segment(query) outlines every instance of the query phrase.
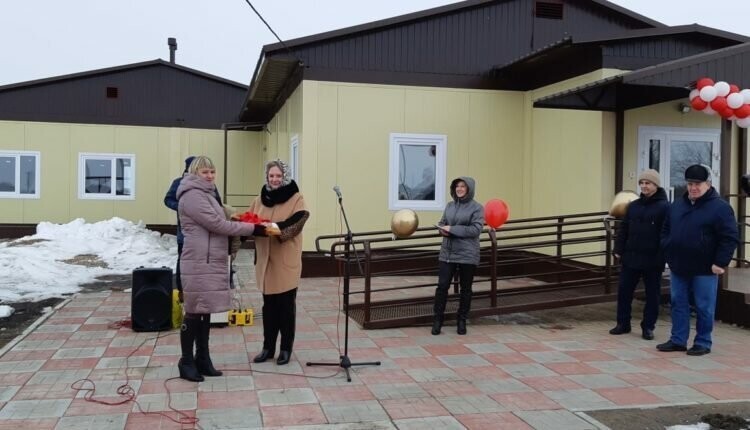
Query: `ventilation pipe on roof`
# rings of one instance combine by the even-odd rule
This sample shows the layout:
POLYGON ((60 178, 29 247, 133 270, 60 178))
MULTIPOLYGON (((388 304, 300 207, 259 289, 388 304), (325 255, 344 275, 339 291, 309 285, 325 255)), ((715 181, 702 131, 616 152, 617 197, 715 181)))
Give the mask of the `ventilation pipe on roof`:
POLYGON ((177 45, 176 38, 170 37, 169 39, 168 37, 168 42, 170 53, 170 63, 174 64, 175 62, 175 52, 177 49, 177 45))

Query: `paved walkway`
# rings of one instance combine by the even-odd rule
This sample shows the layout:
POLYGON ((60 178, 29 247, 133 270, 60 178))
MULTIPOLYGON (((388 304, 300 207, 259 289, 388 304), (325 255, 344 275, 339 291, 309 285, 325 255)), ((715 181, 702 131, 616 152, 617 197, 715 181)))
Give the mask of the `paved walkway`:
MULTIPOLYGON (((176 364, 180 356, 178 332, 144 333, 110 327, 130 314, 130 294, 114 292, 77 295, 6 348, 0 360, 0 429, 165 429, 192 428, 156 415, 142 415, 132 402, 112 407, 90 402, 70 387, 73 382, 85 377, 96 383, 95 399, 117 400, 116 389, 128 378, 142 409, 150 411, 168 411, 168 404, 200 419, 197 428, 241 429, 283 427, 353 429, 603 429, 583 411, 607 408, 689 404, 750 399, 750 347, 748 331, 717 323, 713 354, 693 358, 681 353, 660 353, 655 350, 656 341, 643 341, 637 333, 615 337, 607 334, 615 308, 612 304, 536 313, 523 317, 473 320, 467 336, 455 335, 455 326, 445 327, 442 336, 430 336, 428 327, 365 331, 350 325, 350 356, 354 362, 380 360, 383 365, 356 367, 351 384, 335 367, 306 367, 306 361, 338 361, 340 340, 343 336, 337 279, 303 279, 298 296, 297 338, 291 364, 280 367, 274 363, 248 364, 261 347, 262 331, 259 319, 254 326, 213 329, 211 341, 213 361, 226 375, 199 383, 171 379, 165 390, 164 379, 177 376, 176 364)), ((240 270, 243 304, 260 313, 261 301, 247 265, 240 270)), ((663 317, 657 327, 657 341, 665 341, 669 330, 669 320, 663 317)))

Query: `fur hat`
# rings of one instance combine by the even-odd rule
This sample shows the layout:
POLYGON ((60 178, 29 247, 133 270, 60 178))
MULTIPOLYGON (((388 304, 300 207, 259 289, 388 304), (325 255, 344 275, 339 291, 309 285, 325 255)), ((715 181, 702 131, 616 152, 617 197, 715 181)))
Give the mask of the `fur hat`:
POLYGON ((656 170, 652 169, 648 169, 640 173, 638 177, 638 182, 645 180, 652 183, 658 187, 660 187, 660 178, 659 174, 656 170))
POLYGON ((685 171, 685 180, 688 182, 707 182, 711 181, 711 173, 710 169, 706 166, 701 164, 695 164, 688 167, 685 171))

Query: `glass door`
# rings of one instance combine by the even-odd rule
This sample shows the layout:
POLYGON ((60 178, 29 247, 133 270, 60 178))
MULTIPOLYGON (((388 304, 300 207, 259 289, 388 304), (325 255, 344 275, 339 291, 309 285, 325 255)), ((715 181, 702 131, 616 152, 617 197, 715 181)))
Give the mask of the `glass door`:
POLYGON ((639 151, 638 172, 651 168, 660 172, 661 185, 667 192, 670 202, 683 195, 686 190, 684 175, 686 168, 694 164, 703 164, 711 168, 713 176, 713 182, 717 184, 720 174, 720 149, 719 145, 720 129, 692 129, 648 127, 639 127, 639 151))

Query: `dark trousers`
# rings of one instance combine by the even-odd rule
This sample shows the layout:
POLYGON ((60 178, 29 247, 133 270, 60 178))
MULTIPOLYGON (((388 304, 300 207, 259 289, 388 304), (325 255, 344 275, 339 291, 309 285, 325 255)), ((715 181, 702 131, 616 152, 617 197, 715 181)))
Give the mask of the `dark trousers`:
POLYGON ((281 334, 281 339, 280 350, 287 351, 291 353, 295 335, 296 315, 296 298, 297 288, 280 294, 263 295, 262 320, 263 320, 264 338, 263 349, 275 352, 275 348, 278 335, 281 334))
POLYGON ((656 321, 658 317, 662 269, 636 269, 622 266, 619 279, 617 309, 617 323, 626 327, 630 327, 631 323, 632 299, 633 301, 634 292, 639 280, 642 279, 645 286, 646 301, 643 313, 643 318, 641 322, 641 327, 645 329, 654 330, 656 321))
POLYGON ((467 320, 470 311, 472 294, 472 284, 476 266, 471 264, 451 263, 440 261, 439 264, 438 283, 435 294, 434 311, 435 318, 442 322, 443 321, 449 290, 453 276, 457 272, 459 276, 460 295, 459 307, 457 313, 457 319, 467 320))
POLYGON ((183 248, 183 244, 182 243, 178 243, 178 256, 175 273, 176 279, 176 286, 178 290, 178 291, 182 291, 182 286, 180 273, 180 261, 183 248))

